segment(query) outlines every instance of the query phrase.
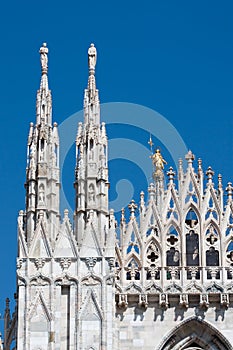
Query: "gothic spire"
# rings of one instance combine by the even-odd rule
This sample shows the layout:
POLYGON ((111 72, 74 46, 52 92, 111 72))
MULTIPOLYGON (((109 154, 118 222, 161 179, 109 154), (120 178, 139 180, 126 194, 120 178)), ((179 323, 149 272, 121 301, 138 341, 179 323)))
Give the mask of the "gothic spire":
POLYGON ((85 124, 93 124, 98 125, 100 120, 99 113, 100 115, 99 108, 99 96, 98 91, 96 88, 95 72, 95 68, 97 60, 97 51, 94 45, 95 44, 91 44, 88 50, 88 66, 89 70, 88 85, 86 90, 85 88, 84 99, 85 120, 85 124))
POLYGON ((167 163, 164 159, 159 149, 156 149, 154 154, 151 157, 154 168, 153 176, 155 184, 156 196, 156 203, 160 211, 161 208, 161 205, 162 197, 164 189, 164 164, 168 164, 167 163))
POLYGON ((36 107, 37 121, 37 125, 41 125, 40 124, 44 125, 46 124, 51 125, 52 120, 51 111, 52 113, 52 108, 51 91, 49 90, 48 83, 48 48, 46 43, 43 43, 43 44, 39 51, 40 55, 41 69, 41 78, 40 87, 38 91, 37 92, 37 102, 36 107))
POLYGON ((28 142, 28 161, 26 173, 26 212, 27 218, 26 223, 27 237, 29 244, 34 234, 34 231, 38 221, 42 214, 49 219, 47 227, 51 226, 49 230, 51 242, 54 240, 55 232, 55 228, 59 222, 59 145, 59 137, 57 127, 57 123, 52 124, 52 109, 51 92, 48 87, 48 51, 47 44, 44 42, 39 51, 40 55, 41 69, 41 81, 39 90, 37 91, 36 108, 36 124, 30 123, 28 142))
MULTIPOLYGON (((76 177, 75 181, 76 195, 76 234, 80 243, 83 238, 86 225, 96 225, 103 228, 102 232, 104 232, 104 226, 108 227, 108 177, 107 154, 107 139, 105 125, 104 123, 100 124, 100 106, 98 92, 96 88, 95 75, 95 69, 97 57, 97 52, 94 44, 91 44, 88 50, 88 66, 89 72, 88 81, 88 85, 84 93, 84 123, 79 123, 76 141, 76 177)), ((98 241, 103 243, 104 238, 101 234, 98 241)))

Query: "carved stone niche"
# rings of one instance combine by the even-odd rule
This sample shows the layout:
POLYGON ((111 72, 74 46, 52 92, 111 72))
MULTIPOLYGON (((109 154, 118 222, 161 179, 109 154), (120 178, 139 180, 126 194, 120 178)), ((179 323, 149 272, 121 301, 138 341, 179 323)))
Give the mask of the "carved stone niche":
POLYGON ((220 296, 220 304, 226 308, 228 308, 229 304, 229 294, 223 293, 221 293, 220 296))
POLYGON ((118 305, 119 308, 126 309, 128 305, 127 296, 127 294, 119 294, 119 298, 118 305))
POLYGON ((139 307, 146 309, 148 306, 148 299, 147 294, 139 294, 139 301, 138 303, 139 307))
POLYGON ((180 294, 180 300, 179 304, 181 307, 188 308, 189 305, 188 300, 188 295, 186 294, 180 294))
POLYGON ((208 294, 200 294, 200 304, 199 302, 200 307, 208 309, 209 305, 209 299, 208 294))
POLYGON ((161 308, 167 309, 168 305, 168 295, 164 293, 160 293, 162 294, 159 294, 159 304, 161 308))

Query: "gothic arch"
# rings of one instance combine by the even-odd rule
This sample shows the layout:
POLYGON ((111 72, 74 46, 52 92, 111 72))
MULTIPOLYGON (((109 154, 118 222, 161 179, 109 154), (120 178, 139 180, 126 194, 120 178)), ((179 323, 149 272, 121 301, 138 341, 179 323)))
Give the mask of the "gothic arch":
POLYGON ((173 218, 169 219, 166 225, 165 231, 168 232, 171 227, 173 226, 174 228, 177 232, 180 238, 181 238, 182 234, 181 236, 181 231, 178 221, 173 218))
POLYGON ((29 281, 29 285, 30 284, 34 281, 37 281, 38 279, 39 278, 47 282, 48 285, 51 285, 52 284, 52 280, 49 276, 44 274, 40 272, 35 273, 37 274, 32 275, 29 281))
POLYGON ((211 218, 209 220, 208 218, 205 222, 204 227, 204 232, 206 235, 207 230, 212 226, 216 231, 220 240, 221 236, 221 234, 219 226, 217 221, 215 220, 217 219, 211 218))
POLYGON ((207 322, 194 316, 187 319, 182 322, 171 331, 164 337, 157 350, 186 350, 194 348, 195 349, 212 350, 210 349, 223 350, 233 350, 232 346, 226 338, 222 335, 220 331, 207 322))
POLYGON ((127 280, 131 280, 132 278, 132 273, 134 273, 134 275, 133 279, 136 278, 134 279, 140 280, 141 276, 141 273, 140 273, 142 266, 140 259, 141 258, 134 253, 136 252, 131 252, 128 257, 125 266, 126 274, 126 278, 127 280), (133 266, 132 264, 133 262, 133 266))
POLYGON ((143 291, 141 286, 137 283, 134 281, 132 282, 127 286, 125 287, 125 291, 126 293, 129 292, 132 294, 138 294, 143 292, 141 291, 143 291))
POLYGON ((183 221, 185 224, 186 218, 190 210, 192 210, 196 215, 198 219, 197 225, 199 224, 200 226, 201 220, 201 215, 199 211, 199 209, 195 202, 189 202, 185 205, 184 210, 184 214, 185 212, 184 216, 183 221))
POLYGON ((215 220, 212 219, 207 221, 208 223, 205 227, 203 231, 203 241, 205 242, 204 247, 204 254, 203 258, 204 266, 217 266, 222 265, 222 244, 221 233, 217 224, 215 220), (212 254, 212 263, 208 262, 208 254, 210 254, 209 259, 212 254), (211 242, 211 235, 215 241, 211 242), (207 245, 207 241, 209 241, 208 243, 207 245))
POLYGON ((79 282, 77 278, 76 277, 66 273, 64 274, 63 274, 59 276, 57 276, 57 277, 54 281, 55 285, 63 285, 64 283, 64 286, 67 282, 68 280, 68 285, 72 283, 74 283, 77 287, 79 283, 79 282))
POLYGON ((152 236, 153 237, 148 237, 148 240, 145 247, 144 254, 146 257, 147 251, 148 249, 151 244, 154 243, 154 245, 158 248, 159 252, 160 258, 162 257, 162 249, 161 244, 156 237, 152 236))
MULTIPOLYGON (((125 244, 128 248, 128 246, 131 240, 132 235, 134 235, 134 242, 138 242, 137 243, 139 250, 141 250, 143 245, 140 234, 137 223, 136 221, 132 221, 134 222, 129 222, 124 239, 125 244)), ((127 248, 126 247, 126 252, 127 250, 127 248)))
POLYGON ((125 265, 125 266, 129 266, 128 265, 132 260, 136 260, 135 261, 138 265, 140 269, 142 267, 141 260, 139 254, 138 254, 135 252, 130 252, 127 257, 127 259, 125 265))

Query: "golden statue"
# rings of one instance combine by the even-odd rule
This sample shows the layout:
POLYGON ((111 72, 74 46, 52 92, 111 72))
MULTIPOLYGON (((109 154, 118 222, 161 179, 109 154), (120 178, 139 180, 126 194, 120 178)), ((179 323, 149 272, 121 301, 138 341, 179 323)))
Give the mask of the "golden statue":
POLYGON ((167 163, 163 158, 159 149, 156 149, 155 153, 151 156, 153 164, 155 168, 155 171, 156 173, 162 171, 164 168, 164 164, 168 164, 167 163))

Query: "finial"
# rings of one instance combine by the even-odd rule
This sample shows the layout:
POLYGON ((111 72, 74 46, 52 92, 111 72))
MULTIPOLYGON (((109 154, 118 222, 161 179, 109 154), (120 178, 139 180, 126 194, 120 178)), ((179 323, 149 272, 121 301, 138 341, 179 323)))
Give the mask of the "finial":
POLYGON ((191 150, 189 150, 185 157, 185 158, 187 161, 189 166, 191 167, 193 162, 195 158, 195 157, 191 150))
POLYGON ((210 166, 209 166, 206 172, 208 182, 211 183, 214 175, 214 172, 210 166))
POLYGON ((218 187, 219 189, 222 188, 222 175, 220 174, 218 174, 218 187))
POLYGON ((135 214, 135 210, 137 209, 137 205, 136 205, 134 200, 132 199, 129 205, 128 206, 129 210, 130 209, 131 218, 134 218, 135 214))
POLYGON ((200 157, 198 160, 198 171, 201 172, 202 172, 202 160, 200 157))
POLYGON ((42 70, 42 74, 47 74, 48 70, 48 50, 47 45, 48 44, 44 43, 43 44, 39 51, 40 55, 41 65, 42 70))
POLYGON ((182 171, 183 169, 183 161, 181 157, 178 161, 179 166, 179 170, 182 171))
POLYGON ((168 172, 167 173, 168 178, 170 183, 173 183, 174 179, 175 173, 173 169, 173 167, 170 167, 168 172))
POLYGON ((154 199, 155 193, 155 187, 153 183, 150 183, 149 188, 148 186, 149 199, 152 200, 154 199))
POLYGON ((232 199, 233 191, 233 187, 231 182, 228 182, 226 190, 227 192, 228 200, 231 201, 232 199))
POLYGON ((66 209, 64 211, 64 219, 69 219, 69 211, 70 210, 66 209))
POLYGON ((143 205, 145 204, 144 197, 145 195, 143 191, 141 191, 140 194, 140 204, 143 205))
POLYGON ((150 138, 148 142, 149 146, 150 144, 151 154, 152 152, 152 146, 154 145, 151 137, 151 133, 150 136, 150 138))
POLYGON ((93 43, 92 43, 89 48, 88 51, 88 59, 89 71, 90 73, 94 73, 97 59, 97 51, 93 43))

